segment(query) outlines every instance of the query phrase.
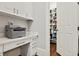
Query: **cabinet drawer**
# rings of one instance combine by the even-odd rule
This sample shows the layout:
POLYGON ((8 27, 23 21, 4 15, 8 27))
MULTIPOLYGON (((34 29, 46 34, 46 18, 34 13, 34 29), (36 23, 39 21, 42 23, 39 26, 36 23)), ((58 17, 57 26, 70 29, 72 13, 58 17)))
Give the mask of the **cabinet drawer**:
POLYGON ((13 49, 17 47, 21 46, 27 43, 28 43, 30 42, 26 39, 22 40, 20 40, 15 42, 11 42, 6 44, 4 44, 4 52, 9 51, 7 50, 13 49))

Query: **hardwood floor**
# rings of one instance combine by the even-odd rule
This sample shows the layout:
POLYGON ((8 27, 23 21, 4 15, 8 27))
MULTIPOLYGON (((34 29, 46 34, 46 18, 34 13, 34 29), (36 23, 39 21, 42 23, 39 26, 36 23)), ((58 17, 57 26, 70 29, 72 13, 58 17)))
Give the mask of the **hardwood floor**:
POLYGON ((51 43, 50 46, 50 56, 59 56, 56 51, 56 44, 55 43, 51 43))

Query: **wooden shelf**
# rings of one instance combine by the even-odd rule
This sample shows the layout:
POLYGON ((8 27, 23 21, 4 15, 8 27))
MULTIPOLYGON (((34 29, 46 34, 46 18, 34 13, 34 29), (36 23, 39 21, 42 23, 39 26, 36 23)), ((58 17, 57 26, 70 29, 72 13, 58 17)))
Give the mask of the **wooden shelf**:
POLYGON ((26 17, 22 15, 18 14, 16 14, 4 11, 0 10, 0 14, 1 16, 5 16, 13 18, 15 18, 23 20, 32 20, 34 19, 30 17, 26 17))

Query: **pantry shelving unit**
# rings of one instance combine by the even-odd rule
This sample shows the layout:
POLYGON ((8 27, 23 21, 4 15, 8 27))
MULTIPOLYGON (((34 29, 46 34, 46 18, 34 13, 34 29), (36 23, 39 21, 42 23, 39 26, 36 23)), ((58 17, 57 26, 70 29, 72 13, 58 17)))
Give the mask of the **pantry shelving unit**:
POLYGON ((52 9, 50 11, 50 42, 52 43, 56 43, 57 37, 57 17, 56 8, 52 9))

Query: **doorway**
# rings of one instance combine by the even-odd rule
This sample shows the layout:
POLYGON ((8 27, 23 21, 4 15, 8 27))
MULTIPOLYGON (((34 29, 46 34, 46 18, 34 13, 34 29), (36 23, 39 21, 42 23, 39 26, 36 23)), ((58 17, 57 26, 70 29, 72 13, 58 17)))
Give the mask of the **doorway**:
POLYGON ((78 28, 77 30, 78 26, 78 17, 79 19, 78 15, 79 9, 78 11, 79 7, 78 9, 78 3, 76 2, 58 2, 57 5, 57 7, 54 6, 56 6, 55 3, 51 3, 50 2, 50 6, 52 4, 52 8, 50 10, 50 55, 53 56, 58 56, 57 53, 58 53, 63 56, 77 56, 78 54, 78 28))
POLYGON ((51 2, 50 5, 50 56, 57 56, 56 49, 56 48, 57 42, 56 44, 57 38, 57 10, 56 3, 55 2, 51 2))

